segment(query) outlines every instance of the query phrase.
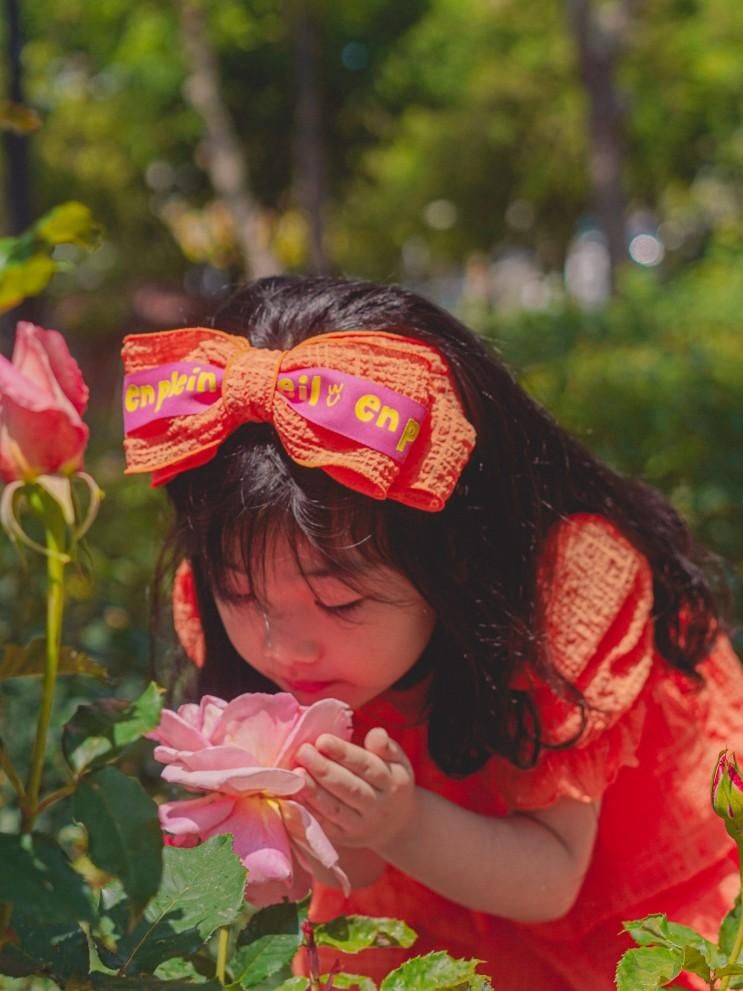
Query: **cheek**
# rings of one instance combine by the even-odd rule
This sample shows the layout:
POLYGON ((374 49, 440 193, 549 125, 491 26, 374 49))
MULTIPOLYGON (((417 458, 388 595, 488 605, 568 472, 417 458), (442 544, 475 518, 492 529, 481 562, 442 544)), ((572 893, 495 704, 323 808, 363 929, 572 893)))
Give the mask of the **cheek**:
POLYGON ((238 653, 245 659, 258 656, 263 643, 264 627, 254 608, 250 607, 236 607, 217 602, 216 605, 226 633, 230 641, 238 653))

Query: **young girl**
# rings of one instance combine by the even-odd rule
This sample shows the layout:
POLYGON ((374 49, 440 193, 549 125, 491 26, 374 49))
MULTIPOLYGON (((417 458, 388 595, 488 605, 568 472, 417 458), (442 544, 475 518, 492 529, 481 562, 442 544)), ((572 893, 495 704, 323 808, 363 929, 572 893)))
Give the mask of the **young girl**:
POLYGON ((444 948, 457 956, 481 958, 498 991, 611 989, 617 960, 630 943, 620 923, 657 911, 713 937, 734 896, 739 875, 733 848, 709 803, 709 780, 719 749, 743 745, 743 681, 687 529, 665 500, 646 485, 619 477, 570 438, 522 391, 486 344, 441 309, 406 290, 337 278, 262 279, 238 292, 214 319, 217 330, 194 328, 127 338, 125 404, 129 471, 154 471, 154 484, 165 483, 176 514, 169 545, 178 566, 174 615, 181 639, 198 668, 197 692, 229 698, 247 691, 289 691, 303 704, 335 696, 355 709, 352 744, 327 735, 298 753, 308 783, 303 796, 338 849, 354 887, 350 898, 329 884, 317 884, 311 909, 315 920, 350 912, 404 918, 420 935, 412 951, 379 949, 343 963, 378 979, 407 956, 444 948))

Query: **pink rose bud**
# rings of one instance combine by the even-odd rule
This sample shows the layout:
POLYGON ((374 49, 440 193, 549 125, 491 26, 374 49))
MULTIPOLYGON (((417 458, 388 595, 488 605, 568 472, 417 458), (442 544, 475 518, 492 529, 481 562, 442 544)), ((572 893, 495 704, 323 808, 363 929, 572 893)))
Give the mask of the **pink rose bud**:
POLYGON ((735 753, 724 750, 719 755, 713 777, 711 795, 714 810, 724 821, 728 833, 739 845, 743 844, 743 777, 737 764, 735 753))
POLYGON ((87 404, 88 390, 78 366, 70 354, 62 335, 53 330, 45 330, 27 322, 20 322, 17 327, 14 349, 11 362, 0 354, 0 478, 6 482, 30 480, 41 474, 72 473, 81 467, 89 432, 81 417, 87 404))

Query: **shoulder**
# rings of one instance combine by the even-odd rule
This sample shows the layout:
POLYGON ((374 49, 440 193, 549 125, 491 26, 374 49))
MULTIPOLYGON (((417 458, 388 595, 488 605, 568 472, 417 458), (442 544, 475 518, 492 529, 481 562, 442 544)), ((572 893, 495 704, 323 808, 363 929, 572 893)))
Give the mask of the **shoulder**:
POLYGON ((539 566, 539 605, 543 659, 528 686, 537 705, 546 743, 563 744, 577 736, 581 745, 601 734, 637 703, 648 680, 654 659, 652 571, 645 557, 610 521, 598 515, 578 514, 561 521, 548 536, 539 566), (575 703, 576 696, 584 701, 582 708, 575 703))
POLYGON ((653 603, 652 572, 645 556, 606 518, 592 514, 577 514, 559 522, 549 534, 540 563, 539 576, 541 608, 544 628, 554 665, 562 676, 572 680, 578 677, 600 648, 612 630, 624 640, 636 638, 650 618, 653 603))

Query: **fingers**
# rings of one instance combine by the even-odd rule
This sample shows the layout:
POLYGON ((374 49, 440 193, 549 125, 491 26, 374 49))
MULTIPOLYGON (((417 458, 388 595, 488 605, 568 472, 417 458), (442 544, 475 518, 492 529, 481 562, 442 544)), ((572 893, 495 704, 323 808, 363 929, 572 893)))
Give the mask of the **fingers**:
POLYGON ((412 768, 406 754, 400 745, 390 737, 386 730, 380 727, 375 727, 367 733, 364 743, 366 750, 370 753, 377 756, 384 762, 401 765, 410 772, 412 768))
POLYGON ((358 826, 360 818, 359 813, 332 794, 314 780, 308 771, 304 771, 305 786, 301 793, 301 800, 317 818, 326 833, 332 841, 337 841, 358 826))
POLYGON ((376 790, 371 783, 348 767, 328 757, 310 744, 304 744, 297 753, 297 759, 301 766, 309 773, 315 785, 320 787, 317 792, 313 789, 307 791, 314 801, 324 790, 330 797, 330 801, 322 795, 323 813, 336 820, 338 812, 333 806, 339 803, 353 810, 363 808, 376 797, 376 790))
POLYGON ((331 734, 322 734, 316 742, 316 750, 327 758, 345 767, 348 771, 364 780, 374 789, 381 790, 385 788, 388 782, 389 774, 389 769, 382 754, 378 754, 343 740, 331 734))

